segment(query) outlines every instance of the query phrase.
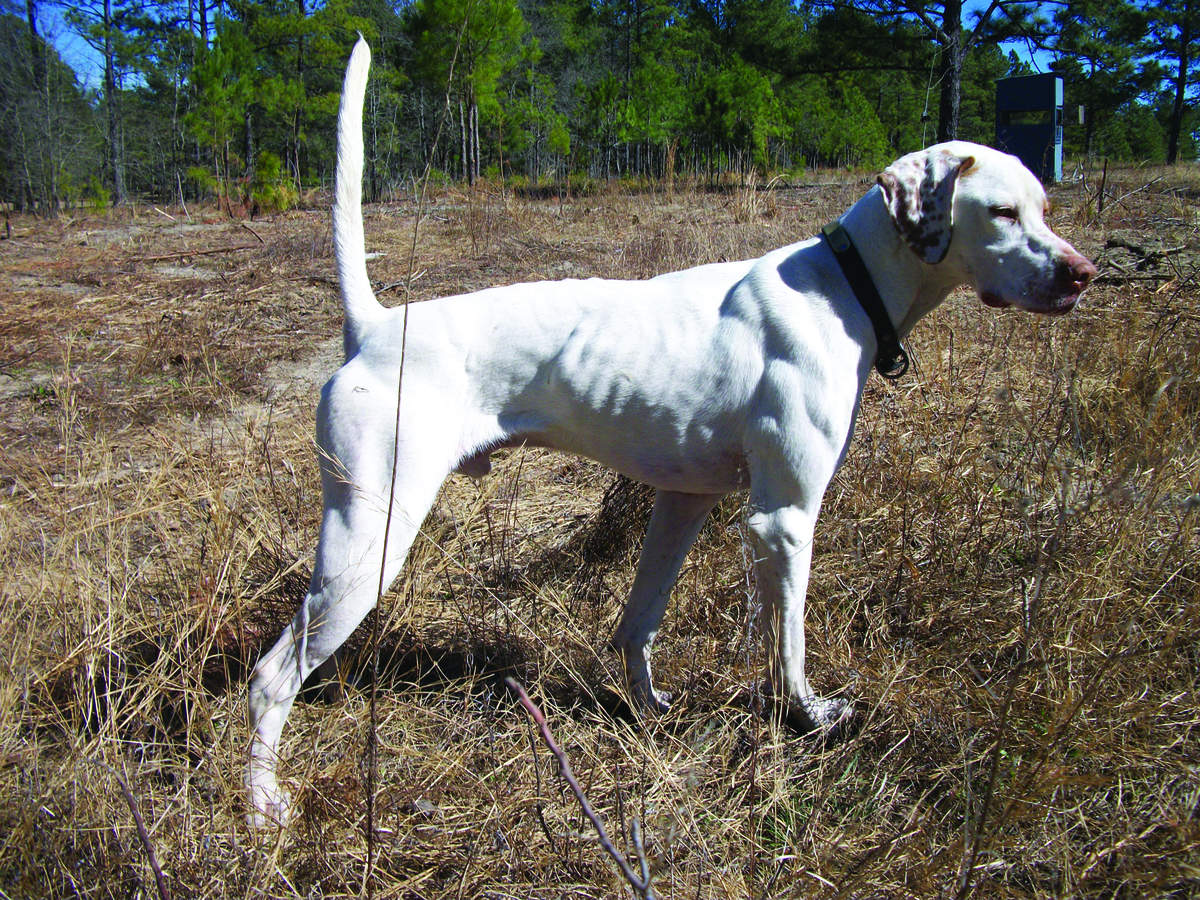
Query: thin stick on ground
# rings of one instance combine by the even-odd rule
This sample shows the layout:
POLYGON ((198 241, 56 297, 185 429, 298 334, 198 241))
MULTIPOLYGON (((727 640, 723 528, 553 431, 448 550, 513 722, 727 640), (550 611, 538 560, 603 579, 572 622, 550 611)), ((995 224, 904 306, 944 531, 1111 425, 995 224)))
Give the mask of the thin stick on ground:
POLYGON ((506 677, 505 682, 516 693, 522 705, 538 727, 542 739, 559 763, 561 775, 573 792, 583 812, 596 830, 601 846, 617 864, 623 875, 637 895, 647 900, 654 900, 648 866, 641 843, 640 830, 634 825, 635 842, 637 846, 642 876, 636 874, 623 855, 611 841, 599 816, 591 806, 573 773, 567 756, 554 740, 543 713, 531 700, 521 684, 511 677, 506 677))
POLYGON ((127 783, 113 767, 100 760, 92 758, 89 762, 108 771, 117 782, 131 812, 139 839, 147 855, 148 862, 154 875, 157 890, 160 900, 170 900, 170 893, 153 845, 139 810, 137 801, 127 783))
POLYGON ((186 258, 196 256, 205 256, 246 251, 256 249, 255 245, 236 245, 238 246, 194 249, 158 255, 133 257, 130 262, 158 262, 186 258))

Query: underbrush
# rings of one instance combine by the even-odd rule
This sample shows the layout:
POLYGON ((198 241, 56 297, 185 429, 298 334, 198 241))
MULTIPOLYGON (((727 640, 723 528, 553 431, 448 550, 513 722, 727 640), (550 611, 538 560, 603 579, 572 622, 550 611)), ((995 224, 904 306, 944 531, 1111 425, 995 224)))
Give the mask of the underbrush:
MULTIPOLYGON (((0 666, 0 890, 10 896, 150 897, 157 889, 124 789, 128 789, 173 896, 610 897, 627 890, 503 678, 518 679, 539 706, 614 842, 636 862, 635 822, 658 897, 1182 896, 1198 890, 1200 522, 1200 222, 1172 183, 1110 170, 1101 219, 1095 180, 1055 191, 1055 227, 1098 263, 1102 274, 1071 318, 1050 320, 988 310, 962 292, 913 334, 914 373, 893 385, 871 378, 851 454, 829 489, 818 530, 807 619, 811 678, 821 690, 855 699, 861 727, 845 741, 823 745, 779 723, 761 689, 762 658, 740 496, 719 505, 686 563, 656 646, 656 676, 676 701, 661 721, 637 723, 622 696, 618 662, 605 647, 631 579, 650 496, 589 463, 532 450, 508 452, 485 481, 449 480, 378 620, 352 638, 344 686, 307 689, 288 721, 281 772, 296 794, 298 815, 286 831, 254 836, 244 826, 245 674, 304 597, 320 504, 310 433, 317 375, 335 366, 339 337, 324 216, 294 213, 254 225, 261 241, 226 223, 212 240, 256 249, 173 260, 189 272, 163 274, 145 259, 186 251, 196 239, 163 221, 92 257, 74 251, 87 222, 29 233, 0 250, 4 278, 38 274, 7 313, 5 373, 29 383, 4 394, 6 469, 0 506, 0 666), (85 303, 36 293, 55 279, 86 287, 85 303), (366 840, 367 794, 374 781, 374 834, 366 840), (379 770, 366 762, 373 734, 379 770)), ((391 303, 536 277, 633 276, 756 254, 815 231, 866 189, 867 181, 739 196, 683 192, 526 201, 506 192, 436 195, 414 255, 408 203, 368 210, 373 273, 391 303)))

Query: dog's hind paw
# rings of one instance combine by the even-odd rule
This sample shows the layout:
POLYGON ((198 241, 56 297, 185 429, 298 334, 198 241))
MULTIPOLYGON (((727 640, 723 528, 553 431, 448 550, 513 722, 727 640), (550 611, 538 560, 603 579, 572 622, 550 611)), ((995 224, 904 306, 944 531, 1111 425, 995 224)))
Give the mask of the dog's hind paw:
POLYGON ((285 827, 289 821, 292 809, 290 793, 285 789, 277 785, 269 787, 259 784, 250 786, 250 795, 251 807, 247 814, 247 824, 253 832, 274 827, 279 828, 285 827))
POLYGON ((655 688, 652 692, 652 699, 646 704, 647 708, 660 715, 665 714, 670 710, 673 699, 673 694, 669 692, 660 691, 655 688))

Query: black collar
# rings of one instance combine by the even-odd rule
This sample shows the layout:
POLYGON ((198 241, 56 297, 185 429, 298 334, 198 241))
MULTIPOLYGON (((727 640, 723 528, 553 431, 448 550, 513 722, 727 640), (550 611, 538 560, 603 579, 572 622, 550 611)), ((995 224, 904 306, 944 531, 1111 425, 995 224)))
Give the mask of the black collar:
POLYGON ((845 229, 837 220, 826 225, 822 230, 822 235, 835 257, 855 296, 871 320, 877 340, 877 353, 874 368, 885 378, 894 380, 904 375, 909 367, 908 355, 901 343, 881 298, 863 261, 845 229))

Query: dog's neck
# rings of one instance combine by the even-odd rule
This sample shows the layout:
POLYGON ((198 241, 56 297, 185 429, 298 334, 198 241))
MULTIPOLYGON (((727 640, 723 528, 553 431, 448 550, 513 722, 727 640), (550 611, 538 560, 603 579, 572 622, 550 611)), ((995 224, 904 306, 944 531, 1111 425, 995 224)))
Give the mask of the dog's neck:
POLYGON ((943 301, 962 280, 947 266, 926 264, 904 243, 887 209, 880 188, 875 187, 840 218, 841 222, 864 258, 868 270, 899 336, 903 339, 921 318, 943 301))

